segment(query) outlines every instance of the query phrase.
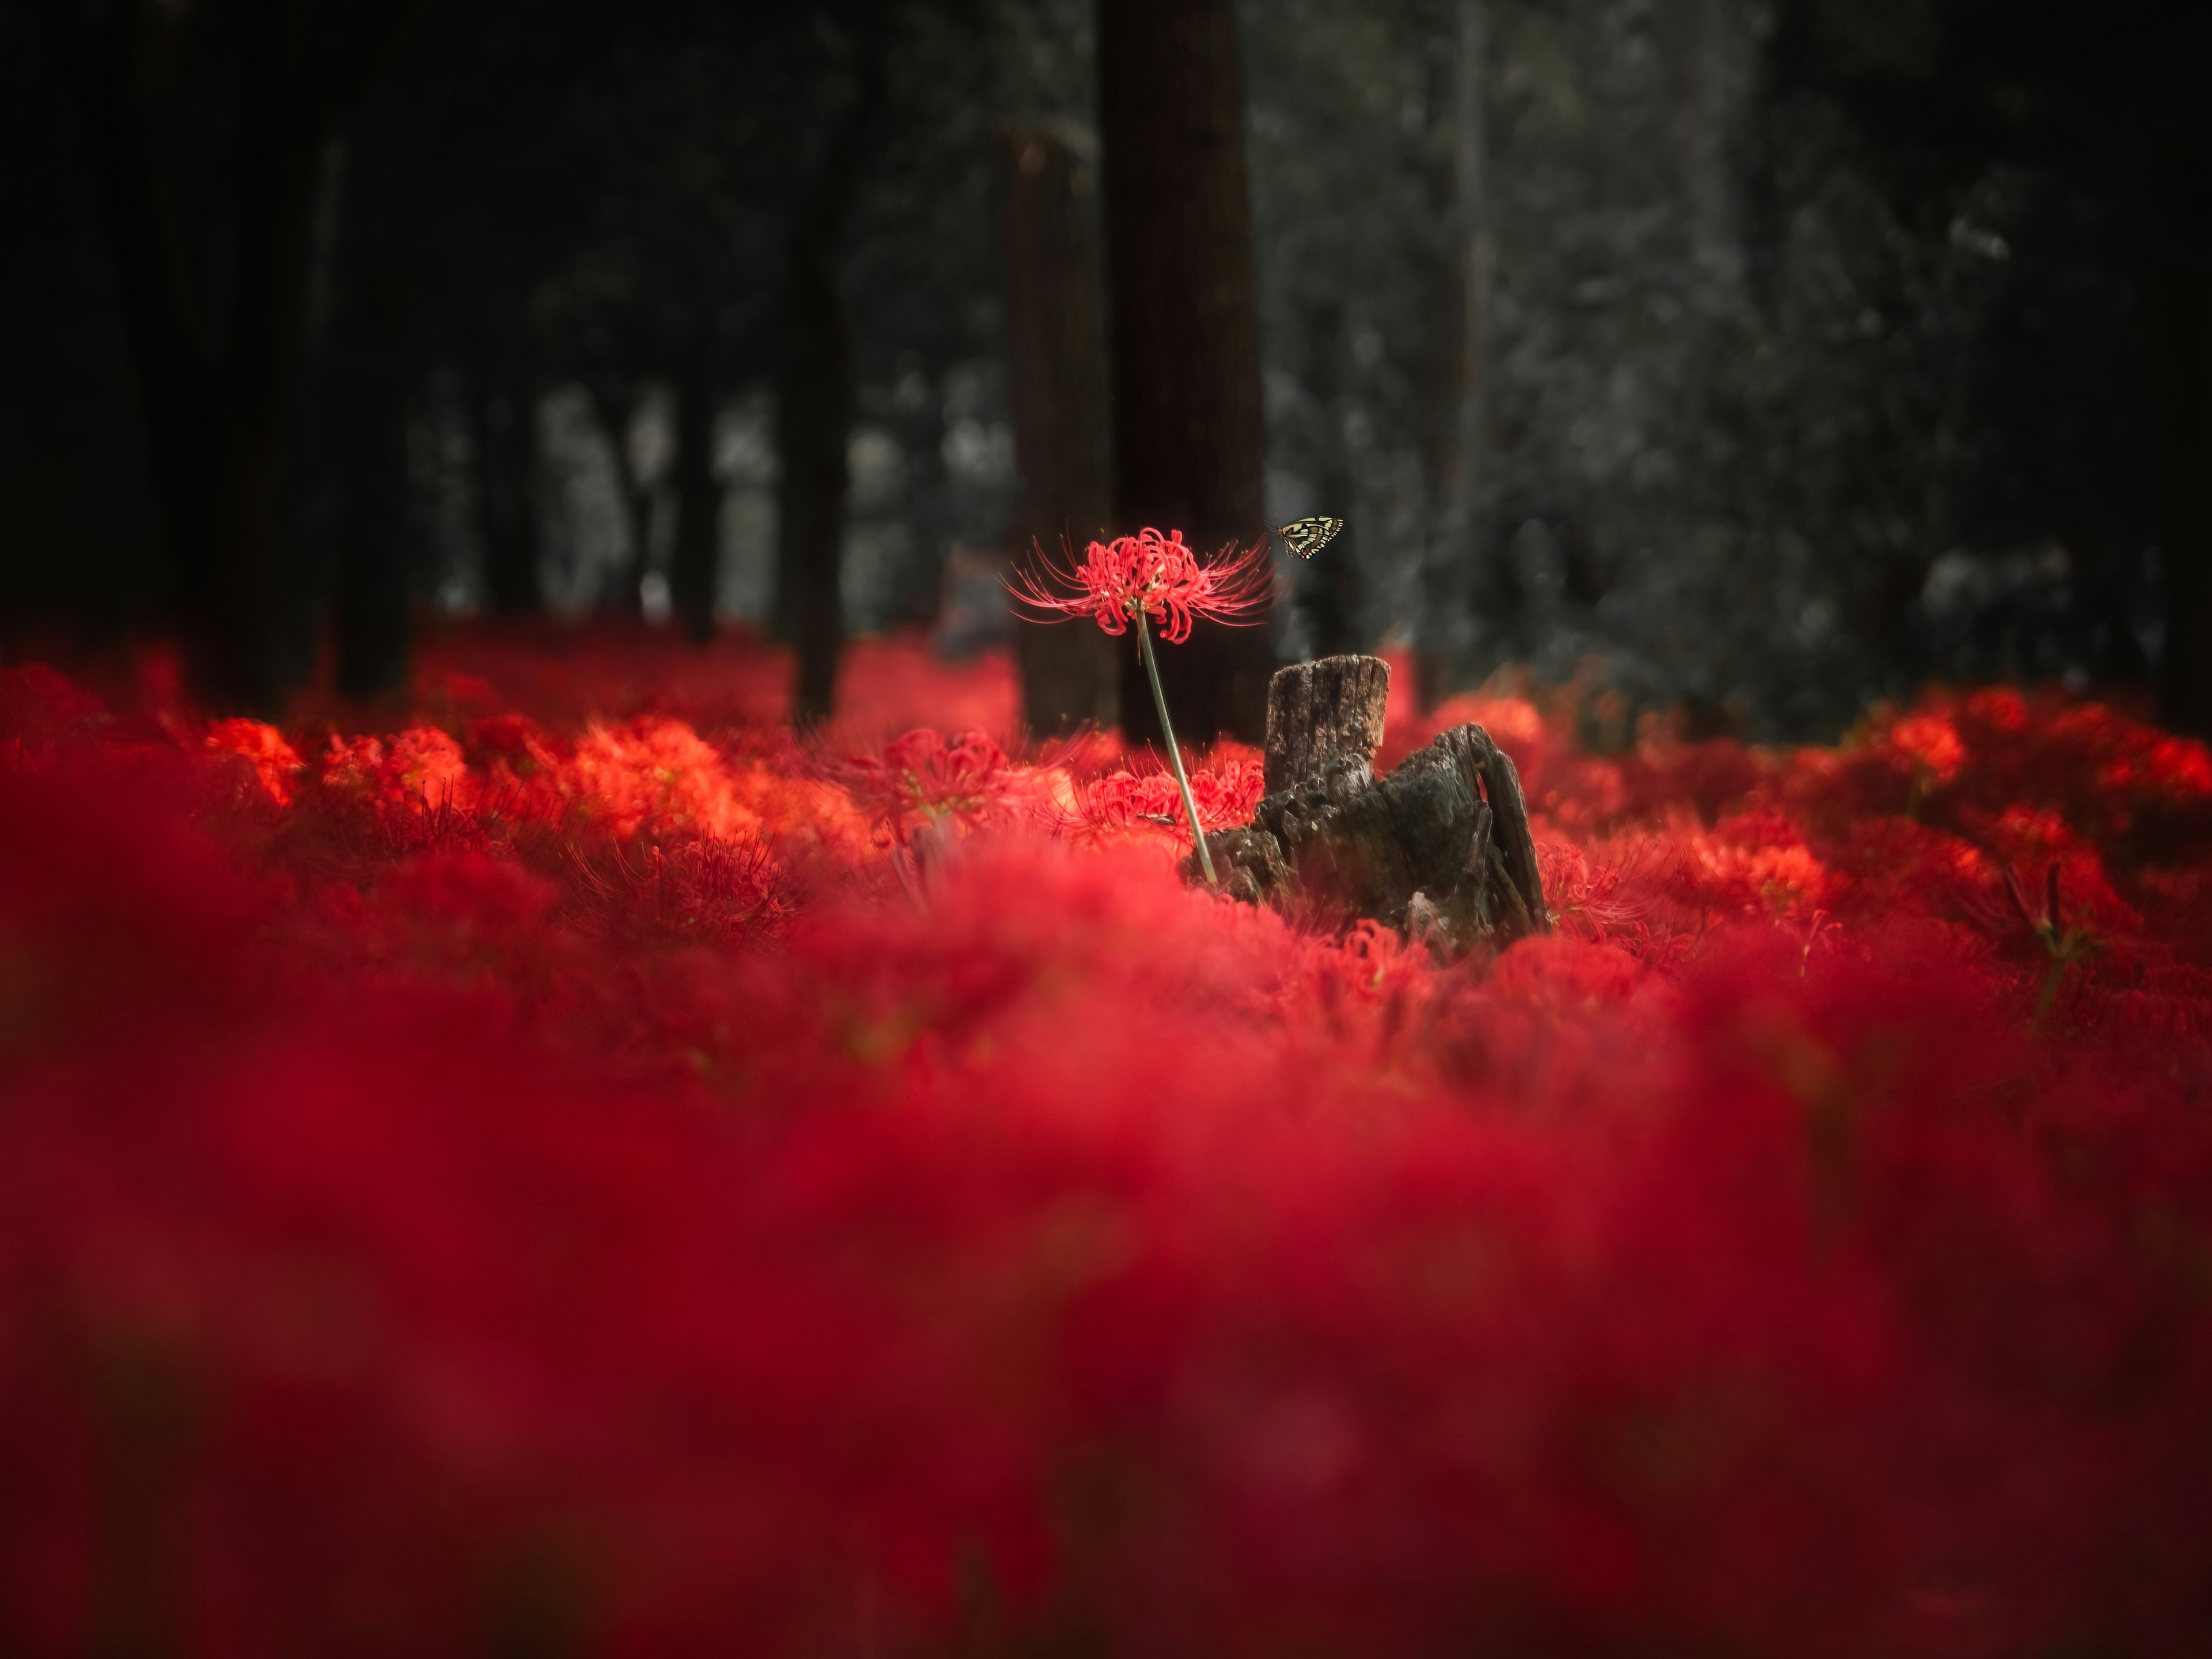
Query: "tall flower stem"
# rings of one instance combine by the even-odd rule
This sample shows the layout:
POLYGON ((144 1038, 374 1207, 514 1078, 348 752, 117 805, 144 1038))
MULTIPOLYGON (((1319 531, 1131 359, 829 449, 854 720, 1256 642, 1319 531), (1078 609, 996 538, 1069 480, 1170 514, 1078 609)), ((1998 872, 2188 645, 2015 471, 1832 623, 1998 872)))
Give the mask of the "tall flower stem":
POLYGON ((1138 608, 1133 617, 1143 661, 1153 694, 1162 730, 1194 837, 1200 866, 1209 886, 1218 885, 1215 872, 1170 720, 1145 612, 1138 608))

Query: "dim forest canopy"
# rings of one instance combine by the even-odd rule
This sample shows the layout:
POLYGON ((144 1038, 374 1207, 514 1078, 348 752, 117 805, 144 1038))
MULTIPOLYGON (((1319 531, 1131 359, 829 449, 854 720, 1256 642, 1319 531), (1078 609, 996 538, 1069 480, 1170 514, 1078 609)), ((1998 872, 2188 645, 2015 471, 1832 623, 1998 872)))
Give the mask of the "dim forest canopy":
POLYGON ((0 0, 0 1652, 1273 1656, 2027 1659, 2212 1652, 2212 9, 2142 0, 0 0))

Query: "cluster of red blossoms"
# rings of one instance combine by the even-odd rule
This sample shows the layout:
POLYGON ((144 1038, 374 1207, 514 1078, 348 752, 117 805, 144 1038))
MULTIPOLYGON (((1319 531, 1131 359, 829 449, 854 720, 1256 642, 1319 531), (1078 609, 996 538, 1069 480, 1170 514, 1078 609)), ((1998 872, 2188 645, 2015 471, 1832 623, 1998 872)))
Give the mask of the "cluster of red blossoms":
POLYGON ((1164 640, 1177 644, 1190 637, 1195 616, 1232 623, 1262 614, 1271 599, 1273 578, 1267 545, 1264 540, 1246 550, 1231 549, 1212 563, 1201 564, 1178 530, 1166 533, 1147 527, 1136 534, 1088 544, 1085 560, 1062 567, 1040 553, 1037 568, 1020 574, 1009 586, 1018 602, 1048 620, 1088 617, 1110 635, 1122 635, 1140 615, 1162 623, 1164 640))
MULTIPOLYGON (((872 706, 907 736, 793 740, 754 702, 788 676, 763 650, 733 647, 657 690, 641 650, 570 641, 560 675, 504 637, 441 642, 406 714, 376 723, 327 705, 283 727, 198 719, 160 675, 99 695, 43 668, 0 671, 0 1651, 1280 1654, 2191 1655, 2207 1649, 2212 1528, 2212 766, 2205 750, 2098 705, 2000 690, 1933 695, 1824 749, 1581 737, 1591 711, 1500 696, 1392 714, 1386 762, 1442 724, 1480 720, 1520 763, 1557 928, 1494 957, 1440 964, 1371 923, 1332 936, 1186 886, 1173 779, 1109 742, 1021 753, 1003 664, 944 671, 914 647, 872 647, 872 706)), ((1255 757, 1224 745, 1194 766, 1201 818, 1249 811, 1255 757)))

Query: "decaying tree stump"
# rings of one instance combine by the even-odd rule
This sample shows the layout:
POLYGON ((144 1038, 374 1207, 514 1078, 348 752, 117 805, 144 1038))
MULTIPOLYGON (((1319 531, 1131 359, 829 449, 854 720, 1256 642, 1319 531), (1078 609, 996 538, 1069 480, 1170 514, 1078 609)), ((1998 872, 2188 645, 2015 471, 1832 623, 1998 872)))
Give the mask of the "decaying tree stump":
POLYGON ((1518 771, 1479 725, 1447 731, 1379 781, 1371 769, 1382 734, 1389 669, 1379 658, 1344 655, 1285 668, 1273 677, 1269 699, 1265 796, 1251 824, 1211 835, 1207 843, 1224 890, 1236 897, 1341 922, 1371 916, 1449 956, 1550 930, 1518 771))
POLYGON ((1265 786, 1270 797, 1323 778, 1338 762, 1348 763, 1371 781, 1371 761, 1382 739, 1389 677, 1389 665, 1376 657, 1344 654, 1278 671, 1270 683, 1265 753, 1265 786))

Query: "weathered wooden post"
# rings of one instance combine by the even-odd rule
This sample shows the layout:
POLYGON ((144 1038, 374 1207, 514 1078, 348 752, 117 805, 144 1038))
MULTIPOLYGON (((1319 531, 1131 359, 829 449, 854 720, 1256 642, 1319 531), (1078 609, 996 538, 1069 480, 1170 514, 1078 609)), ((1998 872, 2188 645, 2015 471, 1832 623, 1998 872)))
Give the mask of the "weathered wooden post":
POLYGON ((1447 956, 1550 930, 1518 770, 1480 726, 1468 724, 1443 733, 1381 780, 1373 774, 1373 758, 1382 741, 1389 671, 1376 657, 1340 656, 1282 669, 1270 684, 1265 796, 1251 825, 1216 833, 1207 840, 1227 893, 1252 902, 1265 901, 1343 923, 1366 916, 1384 921, 1447 956))
POLYGON ((1287 667, 1274 673, 1269 687, 1265 757, 1266 791, 1271 796, 1322 779, 1333 763, 1350 763, 1370 781, 1372 760, 1382 739, 1389 678, 1389 665, 1377 657, 1344 654, 1287 667))

